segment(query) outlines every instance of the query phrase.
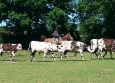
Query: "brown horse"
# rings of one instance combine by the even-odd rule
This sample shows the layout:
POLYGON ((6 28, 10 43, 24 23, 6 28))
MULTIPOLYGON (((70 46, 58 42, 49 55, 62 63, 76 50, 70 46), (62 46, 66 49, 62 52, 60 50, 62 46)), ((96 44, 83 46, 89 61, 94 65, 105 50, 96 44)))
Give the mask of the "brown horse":
MULTIPOLYGON (((71 33, 69 33, 65 34, 62 38, 61 36, 61 41, 66 40, 73 40, 73 37, 69 34, 71 33)), ((41 36, 41 41, 48 42, 52 42, 53 38, 46 38, 46 36, 44 35, 41 36)))

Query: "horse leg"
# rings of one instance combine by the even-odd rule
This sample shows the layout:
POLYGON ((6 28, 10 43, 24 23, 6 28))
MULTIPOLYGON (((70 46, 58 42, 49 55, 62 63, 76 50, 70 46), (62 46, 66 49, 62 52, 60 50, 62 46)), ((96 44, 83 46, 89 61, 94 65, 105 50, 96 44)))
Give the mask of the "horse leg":
POLYGON ((10 52, 10 61, 12 61, 12 52, 10 52))
POLYGON ((3 61, 4 58, 2 57, 3 53, 2 51, 0 54, 3 61))
POLYGON ((13 57, 12 61, 16 60, 15 59, 15 54, 13 50, 11 53, 11 54, 13 57))
POLYGON ((36 52, 37 51, 34 51, 30 53, 30 58, 31 62, 35 60, 34 57, 34 56, 36 52))
POLYGON ((103 59, 107 53, 107 50, 105 50, 105 54, 103 55, 103 59))
POLYGON ((96 48, 93 54, 95 53, 95 54, 97 58, 99 54, 98 53, 98 49, 96 48))
MULTIPOLYGON (((103 61, 103 57, 102 52, 101 50, 100 55, 103 61)), ((99 55, 98 58, 99 60, 99 55)))
POLYGON ((91 54, 91 61, 93 58, 94 53, 98 59, 98 55, 100 55, 95 52, 94 52, 92 53, 91 54))
POLYGON ((83 54, 83 52, 80 52, 80 54, 82 61, 84 61, 83 54))
POLYGON ((68 61, 69 59, 67 55, 67 51, 65 51, 64 54, 67 59, 68 61))
POLYGON ((99 51, 97 58, 98 58, 99 60, 100 56, 102 56, 101 52, 99 51))
POLYGON ((45 61, 46 56, 48 53, 49 52, 45 51, 44 52, 43 60, 41 61, 45 61))
POLYGON ((95 53, 96 57, 99 58, 99 54, 97 54, 96 50, 93 54, 95 53))
POLYGON ((54 57, 54 52, 52 52, 52 56, 54 60, 54 62, 56 62, 55 55, 54 57))
POLYGON ((102 49, 98 49, 98 60, 100 57, 100 55, 103 61, 102 49))
POLYGON ((77 54, 77 51, 76 53, 75 51, 74 56, 72 60, 74 60, 77 54))
POLYGON ((91 53, 91 61, 93 59, 93 55, 94 53, 95 52, 91 53))
POLYGON ((64 53, 62 52, 60 53, 61 61, 63 58, 64 53))
POLYGON ((113 56, 113 51, 111 49, 110 54, 110 59, 112 60, 113 59, 112 54, 113 56))

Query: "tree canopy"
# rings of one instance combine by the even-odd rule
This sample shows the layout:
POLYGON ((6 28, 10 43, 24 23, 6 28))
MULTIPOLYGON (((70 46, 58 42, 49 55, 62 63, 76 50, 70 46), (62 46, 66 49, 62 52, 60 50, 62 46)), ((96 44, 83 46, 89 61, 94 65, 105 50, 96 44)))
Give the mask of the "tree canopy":
POLYGON ((60 34, 64 34, 68 32, 72 33, 71 34, 74 38, 74 40, 88 41, 92 38, 100 38, 102 37, 115 38, 115 27, 114 29, 115 23, 115 0, 0 0, 0 22, 4 21, 6 22, 6 26, 4 26, 5 29, 9 31, 13 32, 13 34, 24 37, 29 38, 29 40, 39 39, 42 34, 46 35, 47 37, 51 37, 52 34, 56 26, 57 27, 59 28, 59 32, 60 34), (26 36, 25 34, 26 32, 26 36))
POLYGON ((94 38, 103 38, 101 37, 115 38, 114 34, 115 35, 114 31, 115 32, 115 7, 114 9, 115 5, 115 1, 113 0, 79 0, 79 2, 76 7, 76 10, 78 14, 78 19, 79 17, 80 25, 79 23, 80 31, 79 29, 80 34, 84 34, 87 35, 87 36, 89 39, 94 38))
POLYGON ((53 31, 55 27, 59 27, 60 31, 60 33, 68 33, 66 32, 71 31, 72 28, 76 28, 75 29, 78 27, 72 27, 70 23, 68 21, 69 18, 68 15, 72 10, 72 7, 71 0, 4 0, 0 0, 1 7, 0 5, 1 16, 0 21, 5 21, 7 26, 5 27, 8 28, 10 30, 11 30, 16 34, 23 34, 24 31, 26 31, 30 34, 32 32, 41 34, 50 35, 53 31))

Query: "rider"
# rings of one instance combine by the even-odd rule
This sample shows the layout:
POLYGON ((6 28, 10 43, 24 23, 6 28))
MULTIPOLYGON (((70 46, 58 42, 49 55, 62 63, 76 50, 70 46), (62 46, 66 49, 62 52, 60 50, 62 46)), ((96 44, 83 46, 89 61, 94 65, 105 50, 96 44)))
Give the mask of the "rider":
POLYGON ((54 33, 53 32, 54 36, 54 40, 58 39, 60 36, 58 33, 58 28, 56 26, 54 33))

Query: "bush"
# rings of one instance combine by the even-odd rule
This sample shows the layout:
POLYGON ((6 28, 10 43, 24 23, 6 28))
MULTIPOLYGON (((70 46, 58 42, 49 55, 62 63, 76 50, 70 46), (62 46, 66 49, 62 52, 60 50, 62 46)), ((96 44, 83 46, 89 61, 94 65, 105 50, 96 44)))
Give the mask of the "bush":
POLYGON ((1 33, 0 36, 0 43, 3 43, 3 39, 1 33))

